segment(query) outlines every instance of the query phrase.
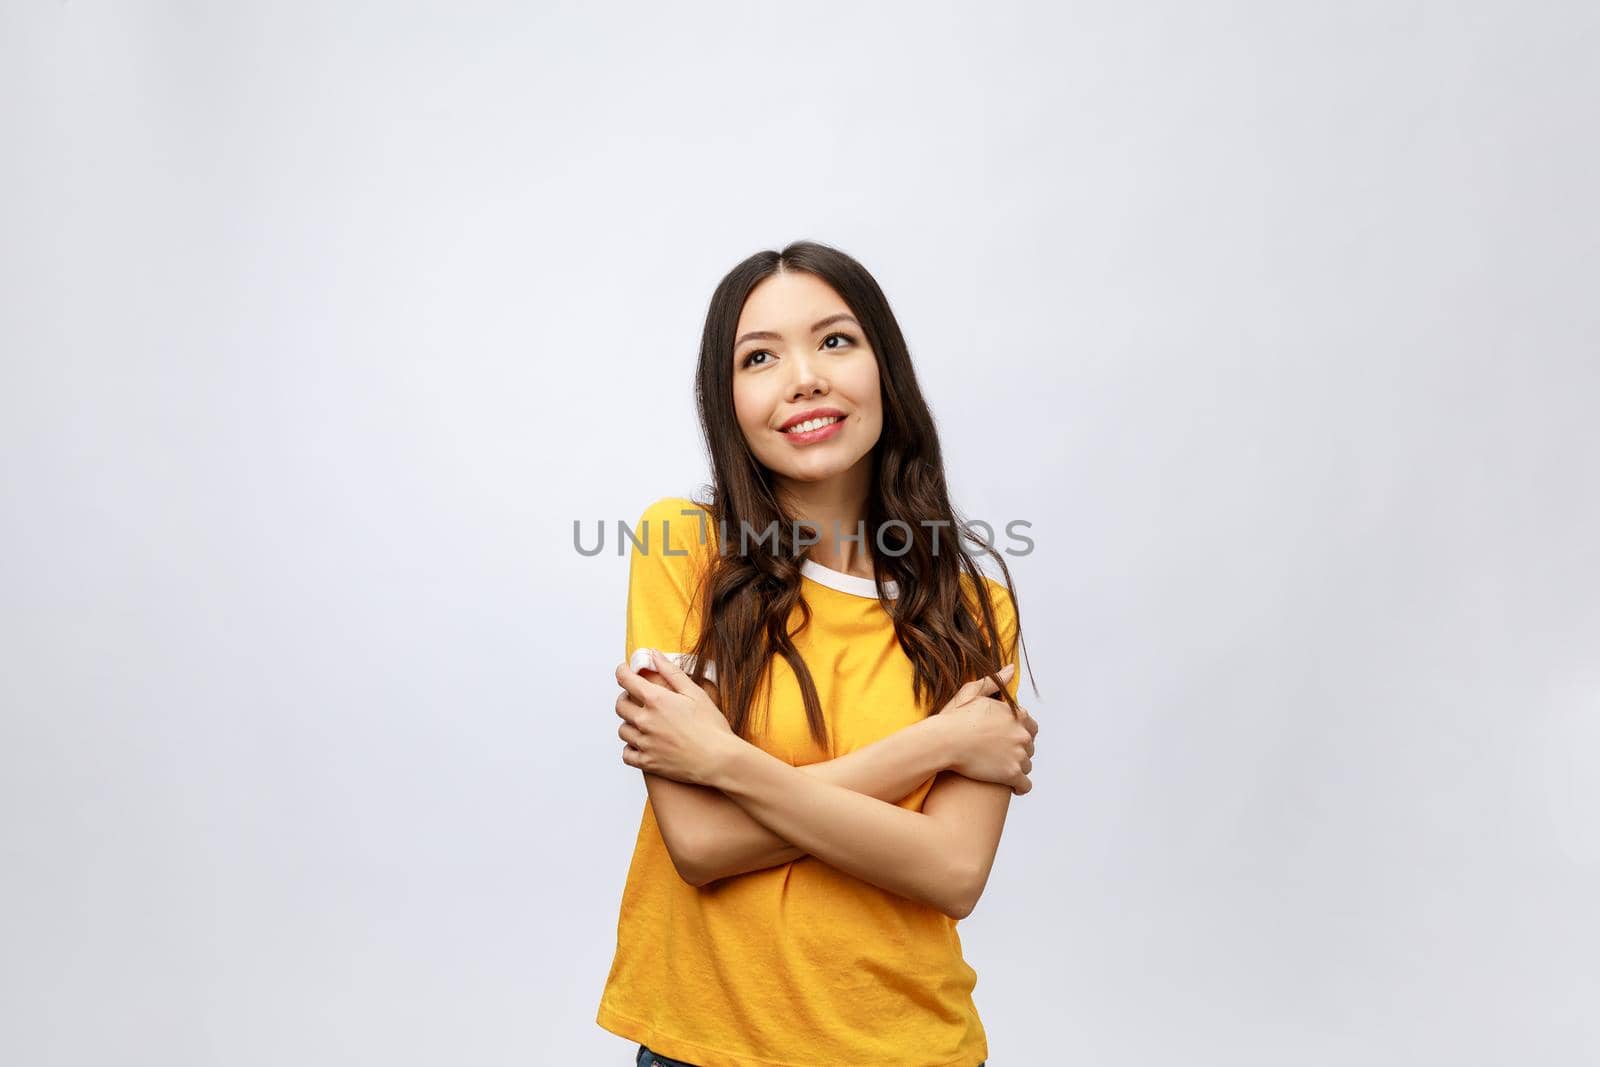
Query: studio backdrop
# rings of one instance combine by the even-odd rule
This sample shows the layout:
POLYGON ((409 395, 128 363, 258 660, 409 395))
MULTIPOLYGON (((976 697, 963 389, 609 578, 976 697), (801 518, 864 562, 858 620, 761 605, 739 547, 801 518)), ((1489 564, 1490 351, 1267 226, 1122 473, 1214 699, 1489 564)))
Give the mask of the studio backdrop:
POLYGON ((1016 585, 1025 648, 1018 700, 1040 723, 1030 794, 1013 798, 985 894, 959 928, 992 1065, 1588 1065, 1600 1058, 1600 479, 1596 8, 1582 4, 231 4, 15 0, 0 15, 0 1021, 0 1061, 15 1065, 627 1064, 637 1047, 595 1024, 646 792, 616 733, 629 564, 615 531, 659 498, 697 496, 710 477, 693 389, 712 288, 741 259, 804 238, 839 248, 871 269, 903 330, 960 510, 992 524, 1016 585))

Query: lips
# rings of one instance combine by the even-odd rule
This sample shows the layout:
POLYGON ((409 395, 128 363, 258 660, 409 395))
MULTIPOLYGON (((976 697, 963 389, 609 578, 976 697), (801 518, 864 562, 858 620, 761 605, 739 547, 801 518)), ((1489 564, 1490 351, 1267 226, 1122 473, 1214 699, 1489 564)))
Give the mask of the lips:
POLYGON ((809 434, 833 427, 843 421, 841 417, 831 416, 811 420, 807 420, 781 432, 790 436, 809 434))
POLYGON ((843 419, 845 414, 841 411, 830 407, 824 407, 809 410, 798 413, 787 420, 778 428, 780 432, 785 432, 800 424, 816 419, 832 417, 843 419))
POLYGON ((781 433, 786 439, 786 443, 796 447, 807 447, 836 438, 844 432, 845 420, 835 419, 824 423, 819 426, 810 422, 800 424, 804 426, 815 426, 815 428, 807 430, 796 429, 781 433))

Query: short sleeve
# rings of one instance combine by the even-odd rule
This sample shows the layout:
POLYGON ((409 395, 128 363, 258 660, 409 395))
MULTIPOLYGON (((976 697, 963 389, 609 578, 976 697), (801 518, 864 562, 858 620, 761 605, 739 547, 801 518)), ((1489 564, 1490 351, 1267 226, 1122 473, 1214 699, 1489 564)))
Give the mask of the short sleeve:
POLYGON ((1016 608, 1008 589, 1004 583, 985 576, 1000 636, 1004 664, 1014 664, 1016 668, 1006 686, 1013 699, 1017 699, 1020 688, 1022 671, 1019 656, 1019 637, 1016 608))
MULTIPOLYGON (((626 659, 635 670, 650 666, 649 648, 664 653, 686 671, 693 669, 692 651, 700 635, 699 579, 712 555, 712 533, 707 512, 688 498, 664 497, 647 506, 632 530, 632 540, 627 539, 630 557, 626 620, 626 659)), ((707 662, 706 677, 715 682, 715 663, 707 662)))

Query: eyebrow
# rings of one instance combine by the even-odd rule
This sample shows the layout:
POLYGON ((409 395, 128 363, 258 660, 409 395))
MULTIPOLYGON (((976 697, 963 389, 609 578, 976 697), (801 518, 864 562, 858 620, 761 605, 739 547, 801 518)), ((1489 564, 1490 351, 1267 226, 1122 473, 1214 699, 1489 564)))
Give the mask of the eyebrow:
MULTIPOLYGON (((842 321, 848 321, 860 328, 860 324, 849 313, 839 313, 820 320, 811 327, 812 334, 818 332, 827 326, 842 321)), ((748 332, 737 339, 734 346, 736 349, 746 341, 759 339, 770 340, 782 340, 782 335, 769 331, 753 331, 748 332)))

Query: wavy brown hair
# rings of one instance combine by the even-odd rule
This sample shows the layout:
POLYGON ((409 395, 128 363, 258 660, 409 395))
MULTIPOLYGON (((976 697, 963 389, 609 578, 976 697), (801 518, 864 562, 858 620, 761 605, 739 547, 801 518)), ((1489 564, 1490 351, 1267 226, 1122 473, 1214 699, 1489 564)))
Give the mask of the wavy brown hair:
MULTIPOLYGON (((787 623, 797 603, 808 626, 812 611, 801 595, 802 546, 795 544, 795 521, 775 494, 771 473, 753 454, 736 419, 733 396, 733 350, 738 321, 749 293, 764 278, 783 271, 807 272, 834 288, 859 321, 878 363, 883 414, 881 437, 874 447, 865 523, 881 602, 893 620, 898 642, 915 668, 913 698, 929 713, 945 706, 964 682, 999 671, 1005 654, 988 585, 971 552, 984 551, 998 562, 1016 614, 1015 634, 1021 648, 1020 606, 1005 560, 957 514, 950 501, 935 422, 919 386, 903 334, 878 283, 859 262, 837 249, 801 240, 777 251, 760 251, 735 266, 715 288, 704 325, 696 378, 696 402, 714 479, 696 504, 706 509, 716 550, 698 579, 701 631, 694 650, 694 680, 705 683, 703 664, 716 662, 719 703, 736 735, 751 737, 754 697, 776 654, 784 657, 799 682, 812 738, 826 749, 827 732, 815 684, 792 639, 787 623), (777 545, 747 553, 736 550, 740 530, 762 535, 776 522, 777 545), (926 538, 909 534, 940 522, 938 554, 926 538), (882 595, 887 580, 899 585, 896 599, 882 595)), ((1003 686, 997 694, 1016 713, 1018 706, 1003 686)))

